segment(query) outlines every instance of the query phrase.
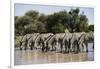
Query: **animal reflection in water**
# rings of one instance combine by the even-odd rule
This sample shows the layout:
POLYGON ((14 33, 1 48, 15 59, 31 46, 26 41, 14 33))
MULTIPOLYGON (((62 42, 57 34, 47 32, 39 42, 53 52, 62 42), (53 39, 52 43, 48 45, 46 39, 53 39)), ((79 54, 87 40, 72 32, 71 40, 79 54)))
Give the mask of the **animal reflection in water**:
POLYGON ((73 54, 75 53, 67 53, 69 54, 65 53, 67 54, 63 53, 56 53, 53 51, 52 53, 51 51, 45 52, 41 52, 41 50, 34 50, 36 49, 32 50, 23 50, 21 51, 16 49, 15 52, 15 58, 14 59, 15 63, 14 61, 15 65, 23 65, 27 64, 25 65, 30 64, 36 64, 51 63, 55 63, 70 62, 74 62, 89 61, 93 61, 94 60, 94 56, 93 58, 94 55, 93 52, 83 53, 73 54))
POLYGON ((57 52, 66 53, 75 53, 84 52, 88 52, 88 43, 92 42, 93 44, 93 49, 94 47, 94 36, 93 32, 89 32, 87 33, 83 32, 79 33, 74 33, 66 32, 64 33, 59 33, 55 34, 51 33, 41 34, 39 33, 27 34, 24 36, 23 37, 21 41, 20 42, 20 50, 28 50, 26 49, 35 50, 41 50, 43 52, 53 51, 57 52))

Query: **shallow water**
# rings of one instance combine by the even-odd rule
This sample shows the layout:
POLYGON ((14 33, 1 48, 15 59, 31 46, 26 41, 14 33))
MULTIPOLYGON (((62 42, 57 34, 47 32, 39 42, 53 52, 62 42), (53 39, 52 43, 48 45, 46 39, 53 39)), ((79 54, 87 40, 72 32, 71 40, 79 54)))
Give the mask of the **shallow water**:
POLYGON ((91 45, 91 44, 87 47, 89 47, 89 52, 87 53, 83 53, 73 54, 71 53, 67 54, 52 52, 42 52, 38 50, 31 50, 33 51, 29 50, 24 51, 26 50, 19 51, 21 50, 19 50, 15 49, 15 53, 14 56, 15 54, 14 61, 15 65, 21 65, 36 64, 51 63, 56 63, 69 62, 73 62, 88 61, 93 61, 94 59, 94 54, 93 49, 91 45))

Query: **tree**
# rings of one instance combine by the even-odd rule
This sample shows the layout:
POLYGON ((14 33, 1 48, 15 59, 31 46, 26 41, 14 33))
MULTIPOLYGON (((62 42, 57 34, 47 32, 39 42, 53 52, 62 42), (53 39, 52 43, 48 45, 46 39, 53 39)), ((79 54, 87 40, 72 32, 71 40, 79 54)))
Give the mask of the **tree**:
POLYGON ((94 25, 89 25, 89 31, 94 31, 94 25))
POLYGON ((47 28, 48 32, 54 32, 55 33, 60 32, 64 32, 65 29, 67 24, 66 24, 68 19, 67 14, 68 13, 64 10, 65 11, 61 11, 48 16, 46 28, 47 28), (60 26, 61 26, 61 27, 60 28, 60 26))
POLYGON ((88 28, 88 17, 87 19, 86 15, 82 14, 79 16, 79 20, 77 24, 75 25, 77 25, 76 30, 78 32, 88 32, 89 31, 88 28))
POLYGON ((80 13, 80 9, 79 8, 73 9, 72 9, 68 12, 65 10, 53 13, 54 14, 46 15, 33 10, 31 10, 27 12, 26 12, 24 16, 15 16, 15 34, 18 35, 24 35, 24 34, 36 32, 37 34, 37 32, 40 33, 50 33, 48 32, 57 33, 62 33, 60 32, 64 33, 65 29, 67 28, 69 32, 85 32, 92 31, 94 30, 94 26, 89 26, 88 23, 88 19, 86 15, 83 14, 85 13, 80 13))
POLYGON ((32 19, 30 17, 26 16, 22 16, 20 17, 16 20, 15 21, 15 34, 18 35, 24 35, 25 33, 25 29, 26 29, 28 25, 32 23, 32 19))
POLYGON ((30 17, 34 20, 37 20, 39 17, 39 12, 32 10, 31 10, 27 12, 26 11, 25 16, 29 16, 30 17))
POLYGON ((38 19, 38 21, 43 22, 41 23, 46 23, 47 17, 46 15, 42 14, 41 13, 38 19))
POLYGON ((78 22, 79 18, 79 14, 80 10, 77 8, 75 9, 71 9, 69 12, 69 14, 68 25, 69 27, 68 28, 70 32, 76 32, 76 27, 78 26, 76 26, 78 22))
POLYGON ((80 11, 77 7, 76 9, 71 9, 69 12, 68 26, 69 31, 72 32, 84 32, 82 31, 87 32, 88 32, 88 17, 87 19, 86 15, 84 15, 83 11, 81 15, 80 13, 79 15, 80 11))
POLYGON ((26 11, 25 15, 30 17, 31 19, 32 17, 32 24, 28 26, 26 30, 28 30, 25 32, 29 32, 32 33, 32 31, 35 32, 41 32, 39 33, 44 32, 46 32, 45 26, 46 20, 46 16, 44 14, 40 14, 39 16, 39 12, 32 10, 27 12, 26 11))

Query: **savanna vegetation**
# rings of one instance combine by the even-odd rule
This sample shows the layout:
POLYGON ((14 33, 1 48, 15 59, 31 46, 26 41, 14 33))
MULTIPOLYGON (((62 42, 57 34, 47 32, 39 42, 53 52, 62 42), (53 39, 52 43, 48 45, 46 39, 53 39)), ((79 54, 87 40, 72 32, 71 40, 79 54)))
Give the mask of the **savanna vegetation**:
POLYGON ((86 15, 84 15, 84 10, 81 14, 80 11, 80 9, 78 8, 74 9, 72 9, 68 12, 65 10, 53 13, 54 14, 46 15, 42 13, 40 13, 37 11, 31 10, 27 12, 26 12, 24 16, 15 16, 15 35, 24 35, 28 33, 32 33, 34 32, 38 33, 36 32, 43 33, 50 33, 48 32, 57 33, 62 33, 64 32, 66 28, 70 31, 68 32, 83 32, 83 31, 85 32, 94 31, 94 25, 89 25, 88 23, 88 19, 86 15))

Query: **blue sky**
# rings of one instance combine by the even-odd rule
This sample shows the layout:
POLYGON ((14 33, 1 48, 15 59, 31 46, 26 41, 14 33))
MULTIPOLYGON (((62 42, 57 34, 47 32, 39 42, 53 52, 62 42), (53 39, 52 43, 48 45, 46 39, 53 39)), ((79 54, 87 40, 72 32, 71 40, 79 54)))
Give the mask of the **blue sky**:
POLYGON ((26 12, 31 10, 35 10, 41 13, 44 13, 46 15, 51 14, 55 12, 58 12, 64 10, 68 11, 72 8, 79 8, 80 9, 80 13, 84 11, 84 13, 87 17, 89 22, 87 23, 92 24, 94 24, 94 9, 92 8, 83 7, 79 7, 65 6, 57 6, 43 5, 29 4, 15 4, 15 8, 14 13, 15 11, 15 16, 23 16, 26 12))

